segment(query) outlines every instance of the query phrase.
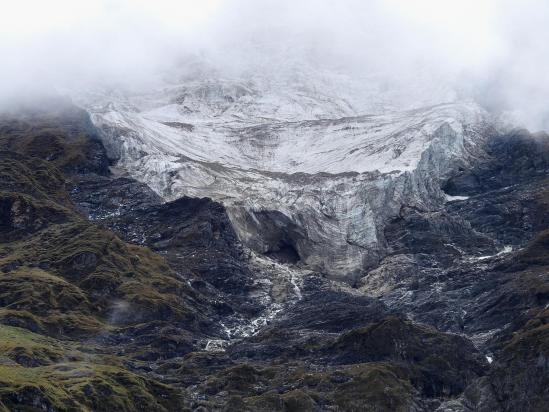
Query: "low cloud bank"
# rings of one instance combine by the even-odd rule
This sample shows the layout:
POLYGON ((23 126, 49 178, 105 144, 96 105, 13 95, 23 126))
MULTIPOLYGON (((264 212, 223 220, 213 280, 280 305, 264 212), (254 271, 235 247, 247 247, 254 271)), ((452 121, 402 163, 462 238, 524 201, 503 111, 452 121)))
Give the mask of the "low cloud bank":
POLYGON ((375 0, 367 2, 356 0, 252 0, 116 1, 24 0, 3 6, 0 28, 0 52, 3 57, 0 67, 0 99, 5 103, 15 98, 26 98, 56 90, 86 87, 96 84, 111 85, 145 85, 165 70, 182 67, 190 60, 203 59, 221 75, 230 76, 271 68, 275 76, 279 67, 288 64, 308 64, 318 68, 339 72, 356 79, 369 78, 387 87, 407 91, 411 100, 422 90, 450 90, 454 93, 441 93, 440 99, 473 97, 491 110, 511 112, 516 120, 533 129, 549 129, 549 55, 545 44, 549 36, 549 3, 539 0, 475 0, 448 1, 440 0, 375 0))

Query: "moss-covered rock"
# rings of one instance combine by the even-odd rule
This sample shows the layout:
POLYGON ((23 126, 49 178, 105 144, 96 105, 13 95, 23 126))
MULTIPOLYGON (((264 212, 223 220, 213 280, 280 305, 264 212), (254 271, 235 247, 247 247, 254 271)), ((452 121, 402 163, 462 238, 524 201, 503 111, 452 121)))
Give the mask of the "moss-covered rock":
POLYGON ((37 411, 41 410, 62 411, 90 410, 99 411, 131 411, 135 410, 152 411, 170 411, 182 406, 182 398, 171 388, 137 376, 124 369, 119 361, 110 357, 96 355, 92 356, 82 351, 83 347, 80 343, 57 340, 16 327, 0 325, 0 353, 2 359, 11 359, 13 363, 0 362, 0 404, 11 411, 37 411))
POLYGON ((61 98, 55 101, 46 102, 44 107, 21 107, 16 114, 5 114, 0 117, 0 149, 19 153, 32 158, 45 160, 65 173, 89 173, 108 174, 108 160, 105 149, 99 140, 87 113, 61 98))
POLYGON ((357 366, 355 371, 350 371, 351 379, 339 385, 332 395, 333 402, 343 411, 384 411, 407 412, 421 409, 415 404, 416 391, 400 369, 389 364, 372 364, 357 366))
POLYGON ((82 359, 75 349, 73 344, 66 343, 16 327, 4 325, 0 325, 0 352, 4 358, 8 358, 20 365, 26 367, 32 367, 48 365, 70 358, 77 359, 82 359))
POLYGON ((138 376, 118 366, 80 362, 70 362, 32 368, 0 365, 0 402, 7 410, 14 411, 129 411, 167 411, 182 410, 183 401, 180 395, 172 388, 138 376))
POLYGON ((66 190, 66 180, 62 173, 55 167, 46 161, 39 159, 35 159, 18 153, 6 151, 0 151, 0 189, 4 192, 23 194, 30 196, 34 199, 39 200, 43 200, 47 199, 64 206, 72 206, 69 195, 66 190))
POLYGON ((489 379, 499 404, 507 411, 523 410, 528 411, 540 411, 549 409, 549 310, 545 309, 526 324, 524 328, 518 330, 497 355, 494 368, 491 373, 489 379))
POLYGON ((108 174, 108 159, 85 112, 63 103, 46 111, 25 111, 14 118, 0 117, 0 410, 19 411, 135 411, 162 411, 183 410, 181 392, 149 378, 141 377, 129 371, 132 359, 151 359, 150 352, 155 358, 181 355, 194 349, 193 335, 188 331, 197 330, 199 322, 207 324, 209 320, 193 308, 193 292, 188 284, 169 268, 165 260, 146 248, 126 243, 111 232, 85 219, 70 200, 71 180, 81 173, 108 174))
MULTIPOLYGON (((197 315, 184 296, 191 294, 189 286, 175 275, 166 264, 164 259, 142 247, 126 244, 110 232, 76 218, 73 222, 54 225, 44 229, 32 236, 18 241, 0 245, 0 267, 11 269, 0 279, 3 288, 0 292, 0 301, 4 307, 26 310, 43 319, 57 312, 61 315, 75 314, 86 317, 91 315, 100 323, 120 325, 157 320, 165 320, 186 325, 190 329, 196 326, 197 315)), ((61 333, 69 333, 65 326, 58 324, 61 333)))
POLYGON ((94 316, 94 306, 90 301, 87 295, 80 288, 60 277, 38 268, 20 267, 0 276, 0 308, 0 321, 17 326, 25 327, 31 330, 55 336, 73 336, 97 333, 106 328, 106 325, 94 316), (9 317, 17 310, 23 315, 14 320, 9 317), (26 312, 29 316, 24 316, 26 312))
POLYGON ((0 232, 3 242, 14 240, 35 232, 48 226, 53 224, 66 222, 69 218, 69 211, 63 207, 47 200, 36 200, 26 195, 18 193, 0 192, 0 232))

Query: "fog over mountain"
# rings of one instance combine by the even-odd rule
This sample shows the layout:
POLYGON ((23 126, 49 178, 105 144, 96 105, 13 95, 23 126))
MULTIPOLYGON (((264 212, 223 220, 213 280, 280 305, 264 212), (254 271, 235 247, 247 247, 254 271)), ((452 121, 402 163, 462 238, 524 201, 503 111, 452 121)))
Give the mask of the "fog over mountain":
POLYGON ((479 1, 393 0, 364 2, 356 0, 338 1, 289 0, 275 1, 228 0, 182 1, 81 1, 55 0, 47 3, 38 1, 5 2, 2 7, 2 24, 0 28, 0 53, 4 56, 0 71, 0 97, 4 98, 85 87, 93 83, 141 86, 168 69, 188 70, 189 62, 200 60, 227 77, 247 72, 271 70, 274 76, 281 68, 308 64, 348 76, 361 87, 379 86, 384 90, 397 90, 399 102, 406 106, 412 101, 426 97, 441 102, 469 96, 492 110, 512 112, 514 121, 523 123, 535 130, 547 127, 547 111, 544 97, 549 90, 549 60, 545 45, 549 32, 546 22, 549 17, 549 3, 540 0, 512 1, 483 0, 479 1))

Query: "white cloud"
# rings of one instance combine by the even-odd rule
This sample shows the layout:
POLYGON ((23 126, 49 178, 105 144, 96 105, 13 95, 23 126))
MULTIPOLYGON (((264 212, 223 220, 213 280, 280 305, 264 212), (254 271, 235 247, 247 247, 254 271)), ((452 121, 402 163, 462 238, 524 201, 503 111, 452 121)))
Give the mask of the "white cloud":
POLYGON ((96 81, 126 81, 139 82, 188 53, 202 53, 224 70, 238 71, 260 65, 275 65, 287 59, 307 58, 322 66, 336 68, 352 74, 381 73, 387 82, 402 85, 414 78, 432 78, 472 94, 491 107, 518 111, 532 128, 548 127, 546 99, 549 93, 549 81, 546 76, 549 64, 545 43, 549 36, 549 4, 541 0, 514 1, 510 0, 260 0, 87 0, 29 0, 5 1, 1 3, 0 30, 0 98, 54 87, 64 87, 96 81))

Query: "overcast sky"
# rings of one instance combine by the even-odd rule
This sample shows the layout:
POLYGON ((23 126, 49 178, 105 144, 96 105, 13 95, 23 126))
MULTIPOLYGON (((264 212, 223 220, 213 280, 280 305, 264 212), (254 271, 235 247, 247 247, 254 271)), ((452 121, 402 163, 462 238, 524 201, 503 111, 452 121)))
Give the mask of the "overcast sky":
POLYGON ((400 78, 413 78, 417 70, 425 71, 440 81, 464 91, 489 106, 517 111, 531 129, 549 127, 549 57, 546 44, 549 39, 549 1, 537 0, 287 0, 85 0, 21 0, 15 1, 1 0, 0 24, 0 97, 9 98, 15 95, 104 81, 142 82, 190 53, 206 56, 220 68, 232 72, 253 69, 254 65, 302 58, 313 59, 315 64, 357 76, 379 72, 390 82, 400 78))

